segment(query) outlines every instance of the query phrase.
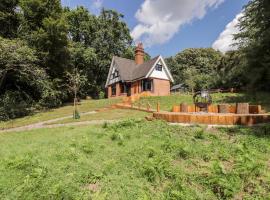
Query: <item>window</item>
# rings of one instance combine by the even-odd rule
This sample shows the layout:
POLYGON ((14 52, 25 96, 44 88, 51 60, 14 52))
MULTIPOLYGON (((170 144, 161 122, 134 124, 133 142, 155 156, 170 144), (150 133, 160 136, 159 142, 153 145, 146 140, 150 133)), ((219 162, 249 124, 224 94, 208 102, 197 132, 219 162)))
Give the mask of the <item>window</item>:
POLYGON ((125 83, 120 83, 120 93, 127 93, 127 88, 125 83))
POLYGON ((157 64, 155 67, 155 70, 160 71, 162 71, 162 65, 161 64, 157 64))
POLYGON ((152 82, 154 81, 147 79, 143 80, 142 81, 142 91, 152 91, 152 82))
POLYGON ((112 92, 112 96, 115 96, 116 94, 116 84, 113 84, 111 87, 112 92))

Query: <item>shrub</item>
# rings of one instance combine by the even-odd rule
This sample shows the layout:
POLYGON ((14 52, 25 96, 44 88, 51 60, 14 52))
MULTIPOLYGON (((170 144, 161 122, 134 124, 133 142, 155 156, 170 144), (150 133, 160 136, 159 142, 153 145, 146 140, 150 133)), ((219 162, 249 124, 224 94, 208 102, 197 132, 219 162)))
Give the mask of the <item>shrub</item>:
POLYGON ((3 121, 16 118, 17 117, 22 117, 27 115, 31 113, 31 105, 32 99, 28 96, 23 97, 21 93, 18 91, 7 91, 6 93, 1 96, 0 97, 0 122, 1 120, 3 121))

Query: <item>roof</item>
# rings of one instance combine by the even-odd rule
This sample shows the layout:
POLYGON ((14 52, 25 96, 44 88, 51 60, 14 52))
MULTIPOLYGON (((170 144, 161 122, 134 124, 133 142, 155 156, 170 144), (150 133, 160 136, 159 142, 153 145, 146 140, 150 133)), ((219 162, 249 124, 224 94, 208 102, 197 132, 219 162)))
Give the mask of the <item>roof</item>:
MULTIPOLYGON (((161 56, 158 56, 150 60, 143 63, 144 64, 137 65, 134 60, 132 60, 115 56, 114 55, 111 65, 106 84, 106 87, 109 83, 109 76, 111 72, 113 65, 118 70, 120 77, 120 79, 121 81, 130 82, 144 78, 145 78, 150 71, 160 58, 161 59, 163 60, 161 56), (115 62, 115 66, 114 64, 115 62)), ((169 77, 170 75, 172 82, 173 80, 170 73, 169 71, 169 77)))
POLYGON ((134 60, 118 57, 115 56, 114 59, 117 68, 120 74, 121 79, 124 81, 130 81, 138 79, 145 77, 150 70, 157 61, 159 57, 159 56, 156 57, 150 60, 143 63, 144 64, 137 65, 134 60))
POLYGON ((182 88, 186 88, 186 86, 183 82, 182 84, 178 84, 173 86, 171 89, 172 90, 181 89, 182 88))

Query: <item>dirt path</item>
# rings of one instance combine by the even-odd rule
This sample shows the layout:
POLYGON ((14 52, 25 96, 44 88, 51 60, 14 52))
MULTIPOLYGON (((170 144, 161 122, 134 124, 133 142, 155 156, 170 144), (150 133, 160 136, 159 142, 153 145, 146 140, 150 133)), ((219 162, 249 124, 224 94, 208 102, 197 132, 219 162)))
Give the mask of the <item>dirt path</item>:
MULTIPOLYGON (((50 125, 48 124, 52 123, 66 119, 72 118, 72 115, 64 117, 63 117, 45 121, 32 124, 24 126, 18 127, 2 130, 0 130, 0 133, 11 132, 17 132, 31 130, 36 129, 47 128, 51 128, 67 126, 85 125, 88 124, 101 124, 105 122, 115 121, 113 120, 96 120, 80 122, 75 122, 63 124, 54 124, 50 125)), ((89 112, 81 113, 81 116, 93 114, 97 113, 96 111, 93 111, 89 112)))

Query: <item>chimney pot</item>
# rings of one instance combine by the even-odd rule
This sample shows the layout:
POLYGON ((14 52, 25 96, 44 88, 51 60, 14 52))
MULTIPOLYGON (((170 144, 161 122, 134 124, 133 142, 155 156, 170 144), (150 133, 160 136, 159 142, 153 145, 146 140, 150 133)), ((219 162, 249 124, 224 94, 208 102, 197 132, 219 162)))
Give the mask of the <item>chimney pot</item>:
POLYGON ((143 44, 140 42, 137 46, 135 50, 135 62, 138 66, 139 65, 144 63, 144 51, 143 44))

